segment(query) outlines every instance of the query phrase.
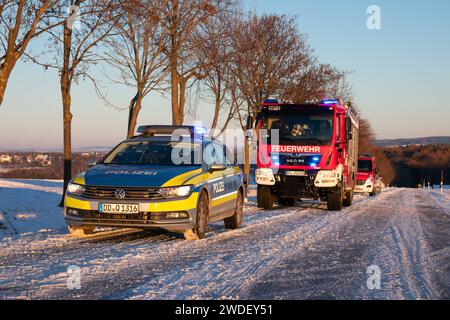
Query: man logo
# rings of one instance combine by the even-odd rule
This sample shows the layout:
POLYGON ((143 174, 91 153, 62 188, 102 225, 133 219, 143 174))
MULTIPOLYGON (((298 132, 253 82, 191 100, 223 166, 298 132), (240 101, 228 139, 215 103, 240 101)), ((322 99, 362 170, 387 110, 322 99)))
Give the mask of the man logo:
POLYGON ((116 189, 114 195, 116 199, 124 199, 126 195, 126 193, 124 189, 116 189))

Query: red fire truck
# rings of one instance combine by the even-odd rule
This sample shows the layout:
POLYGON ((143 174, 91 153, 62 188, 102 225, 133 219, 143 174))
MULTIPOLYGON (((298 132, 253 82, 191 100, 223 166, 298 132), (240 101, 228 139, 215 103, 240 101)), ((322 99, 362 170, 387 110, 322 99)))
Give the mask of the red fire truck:
POLYGON ((356 183, 358 148, 358 135, 359 123, 357 114, 350 104, 345 105, 337 100, 324 100, 316 103, 294 104, 281 103, 276 100, 266 100, 262 106, 256 118, 256 129, 258 137, 257 156, 257 168, 255 172, 255 178, 258 186, 257 191, 257 198, 258 206, 265 209, 271 209, 276 201, 282 205, 293 205, 301 198, 311 198, 326 202, 328 210, 341 210, 343 206, 351 206, 353 198, 353 191, 356 183))
POLYGON ((365 154, 360 154, 358 158, 358 163, 357 184, 355 188, 355 192, 362 193, 369 193, 370 196, 374 196, 381 191, 378 175, 379 172, 375 165, 375 158, 373 155, 365 154))

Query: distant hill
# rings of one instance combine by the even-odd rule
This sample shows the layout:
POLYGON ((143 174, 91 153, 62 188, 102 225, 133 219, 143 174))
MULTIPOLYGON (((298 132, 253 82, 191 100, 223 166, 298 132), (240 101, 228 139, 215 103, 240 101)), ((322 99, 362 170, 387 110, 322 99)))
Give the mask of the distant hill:
POLYGON ((404 139, 379 139, 372 142, 379 147, 394 147, 408 145, 428 145, 445 144, 450 145, 450 136, 437 136, 435 137, 410 138, 404 139))

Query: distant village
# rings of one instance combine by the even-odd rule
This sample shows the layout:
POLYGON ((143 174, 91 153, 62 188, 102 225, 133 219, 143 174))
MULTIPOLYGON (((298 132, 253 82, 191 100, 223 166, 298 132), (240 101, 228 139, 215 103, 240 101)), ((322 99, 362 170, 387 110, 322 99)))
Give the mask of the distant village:
MULTIPOLYGON (((62 165, 64 160, 62 152, 0 152, 0 178, 33 178, 56 179, 60 179, 62 176, 62 165)), ((98 159, 104 156, 104 152, 91 151, 87 152, 79 152, 73 154, 73 171, 76 173, 86 170, 89 161, 98 159)))

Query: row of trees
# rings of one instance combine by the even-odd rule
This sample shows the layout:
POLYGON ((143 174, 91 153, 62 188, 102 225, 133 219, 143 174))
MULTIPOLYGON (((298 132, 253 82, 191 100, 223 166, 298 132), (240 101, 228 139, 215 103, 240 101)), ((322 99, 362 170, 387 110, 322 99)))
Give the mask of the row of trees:
POLYGON ((295 18, 279 15, 258 16, 251 13, 243 13, 242 4, 236 0, 0 0, 0 108, 3 101, 9 79, 16 64, 21 58, 58 71, 64 119, 64 180, 66 186, 72 175, 71 160, 71 89, 78 81, 87 79, 92 81, 100 98, 107 104, 122 108, 108 98, 107 91, 99 82, 125 86, 131 89, 129 104, 127 136, 132 136, 145 99, 149 94, 170 93, 173 124, 181 124, 185 121, 188 102, 192 99, 202 99, 210 103, 213 116, 211 127, 219 134, 232 123, 236 123, 244 128, 246 115, 254 115, 262 100, 272 97, 299 102, 327 96, 349 98, 351 92, 345 81, 346 73, 330 65, 320 63, 307 42, 307 37, 299 32, 299 27, 295 18), (35 38, 47 39, 47 45, 38 50, 29 50, 29 43, 35 38), (106 66, 102 75, 92 73, 93 66, 106 66))

